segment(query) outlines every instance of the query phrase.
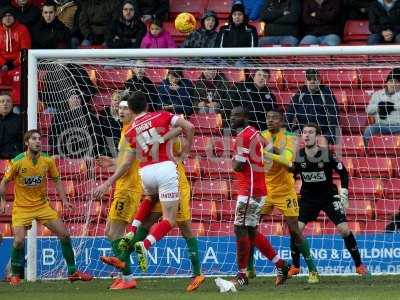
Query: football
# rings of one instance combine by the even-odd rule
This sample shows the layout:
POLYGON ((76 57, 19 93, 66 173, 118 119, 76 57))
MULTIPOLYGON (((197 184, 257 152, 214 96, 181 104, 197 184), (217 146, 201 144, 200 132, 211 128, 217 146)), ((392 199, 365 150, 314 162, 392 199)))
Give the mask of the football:
POLYGON ((196 28, 197 23, 195 18, 192 14, 184 12, 178 15, 175 20, 175 27, 179 32, 184 33, 189 33, 193 32, 196 28))

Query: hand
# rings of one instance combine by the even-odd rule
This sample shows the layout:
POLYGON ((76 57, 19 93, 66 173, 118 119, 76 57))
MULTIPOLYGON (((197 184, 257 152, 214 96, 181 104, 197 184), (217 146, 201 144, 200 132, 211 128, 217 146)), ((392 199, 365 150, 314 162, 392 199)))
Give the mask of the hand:
POLYGON ((109 184, 106 182, 96 188, 93 193, 93 196, 95 200, 100 200, 104 195, 109 188, 109 184))
POLYGON ((384 39, 384 41, 388 42, 392 41, 393 37, 393 33, 392 31, 388 29, 389 30, 386 30, 382 31, 382 35, 384 39))
POLYGON ((316 17, 316 12, 313 12, 309 15, 312 17, 316 17))
POLYGON ((106 156, 100 156, 96 159, 96 163, 101 167, 104 168, 108 168, 114 165, 114 159, 110 157, 106 156))
POLYGON ((340 200, 344 208, 347 209, 349 208, 348 193, 348 189, 344 188, 342 188, 339 190, 339 194, 340 200))

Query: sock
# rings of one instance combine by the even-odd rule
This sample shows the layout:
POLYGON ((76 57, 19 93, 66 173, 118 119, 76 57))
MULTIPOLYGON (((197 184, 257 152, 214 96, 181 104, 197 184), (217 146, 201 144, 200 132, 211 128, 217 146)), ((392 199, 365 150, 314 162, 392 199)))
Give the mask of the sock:
POLYGON ((127 259, 130 263, 130 256, 133 250, 134 250, 134 246, 136 242, 144 240, 147 236, 148 234, 148 230, 142 226, 140 226, 135 234, 133 238, 130 242, 129 247, 130 245, 129 249, 125 250, 120 250, 120 253, 118 257, 121 261, 126 261, 127 259))
POLYGON ((352 257, 356 267, 360 266, 362 264, 361 262, 361 258, 359 250, 357 244, 356 240, 352 232, 350 232, 350 234, 346 237, 343 238, 344 240, 345 245, 347 249, 350 253, 352 257))
POLYGON ((167 220, 163 220, 154 226, 152 228, 149 235, 148 235, 144 241, 144 248, 149 249, 151 245, 155 244, 155 243, 164 237, 172 228, 171 223, 167 220))
POLYGON ((305 237, 301 244, 297 245, 296 245, 304 258, 306 263, 309 270, 309 272, 313 272, 317 271, 313 261, 313 258, 311 254, 309 245, 305 237))
POLYGON ((196 237, 192 237, 192 238, 185 239, 186 241, 187 246, 189 254, 189 257, 192 265, 193 271, 193 275, 196 276, 201 275, 201 271, 199 255, 198 248, 198 241, 196 237))
POLYGON ((119 243, 121 240, 121 238, 113 241, 111 241, 112 249, 113 252, 116 257, 122 261, 125 262, 125 268, 121 270, 122 274, 124 275, 128 275, 132 274, 130 266, 130 251, 128 255, 123 255, 123 250, 122 252, 119 248, 119 243))
POLYGON ((153 205, 153 203, 149 197, 144 197, 140 204, 137 212, 132 223, 132 232, 135 233, 144 220, 148 217, 151 212, 153 205))
POLYGON ((67 264, 68 274, 69 275, 71 275, 76 272, 76 268, 74 254, 70 238, 69 237, 65 239, 60 239, 61 247, 63 256, 67 264))
POLYGON ((21 268, 23 268, 24 252, 24 247, 20 248, 15 248, 13 245, 11 252, 11 272, 13 276, 20 276, 21 278, 21 268))
POLYGON ((290 245, 292 261, 292 265, 296 267, 296 268, 300 268, 300 253, 297 246, 296 245, 292 236, 290 240, 290 245))
POLYGON ((251 244, 249 256, 249 260, 247 268, 248 271, 251 271, 255 269, 254 266, 254 257, 255 247, 254 245, 252 246, 251 244))
POLYGON ((124 281, 129 281, 133 279, 134 278, 132 272, 131 274, 123 275, 122 277, 124 281))
POLYGON ((248 236, 241 236, 243 237, 238 237, 236 238, 237 252, 237 260, 238 268, 240 273, 245 273, 249 262, 250 248, 251 250, 250 240, 248 236))
POLYGON ((111 241, 112 253, 113 251, 114 256, 119 257, 121 251, 120 251, 119 247, 119 243, 121 240, 121 238, 111 241))

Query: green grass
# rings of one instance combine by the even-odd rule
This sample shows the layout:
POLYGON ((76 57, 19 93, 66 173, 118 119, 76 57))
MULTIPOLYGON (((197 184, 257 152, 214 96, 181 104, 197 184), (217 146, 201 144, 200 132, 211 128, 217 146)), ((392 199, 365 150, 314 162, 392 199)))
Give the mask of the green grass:
POLYGON ((273 284, 274 279, 270 277, 253 279, 249 286, 235 294, 220 294, 214 283, 214 278, 208 278, 198 291, 186 294, 185 289, 188 279, 138 279, 138 286, 135 290, 119 291, 106 290, 111 280, 96 280, 90 283, 75 283, 71 284, 65 281, 48 281, 32 283, 24 283, 14 288, 5 283, 0 283, 0 300, 7 300, 73 300, 96 300, 111 299, 115 300, 130 299, 158 300, 205 299, 209 300, 220 299, 243 299, 250 300, 254 299, 279 300, 287 299, 294 300, 359 300, 387 300, 400 299, 400 285, 398 276, 376 276, 370 281, 357 277, 322 277, 319 285, 310 285, 306 283, 306 277, 295 278, 288 281, 286 285, 276 288, 273 284))

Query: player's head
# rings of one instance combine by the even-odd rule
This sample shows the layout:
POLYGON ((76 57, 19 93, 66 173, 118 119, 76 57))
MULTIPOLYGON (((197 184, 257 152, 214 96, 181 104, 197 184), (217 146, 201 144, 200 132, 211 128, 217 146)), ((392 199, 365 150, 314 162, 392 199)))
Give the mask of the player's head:
POLYGON ((248 110, 245 107, 239 106, 232 108, 230 119, 231 127, 232 129, 236 129, 245 127, 248 123, 249 118, 249 114, 248 110))
POLYGON ((305 81, 308 90, 311 92, 315 92, 319 90, 320 82, 320 76, 318 70, 314 69, 307 69, 306 72, 305 76, 306 78, 306 83, 305 81))
POLYGON ((304 125, 302 133, 302 138, 304 142, 306 148, 310 148, 314 147, 317 143, 318 136, 322 135, 321 134, 321 130, 319 126, 317 124, 313 123, 309 123, 305 125, 304 125))
POLYGON ((41 136, 40 132, 36 129, 32 129, 32 130, 27 131, 24 136, 24 143, 27 148, 28 151, 34 154, 36 154, 40 152, 41 150, 41 136))
POLYGON ((274 133, 279 131, 282 128, 283 124, 283 116, 281 112, 277 111, 269 111, 267 114, 266 118, 267 128, 270 132, 274 133))
POLYGON ((135 91, 129 96, 127 100, 129 109, 135 114, 139 114, 145 112, 146 112, 148 107, 146 94, 140 91, 135 91))
POLYGON ((128 124, 132 121, 134 117, 134 113, 129 109, 128 102, 125 100, 128 98, 122 98, 120 102, 119 101, 118 113, 120 121, 124 124, 128 124))

